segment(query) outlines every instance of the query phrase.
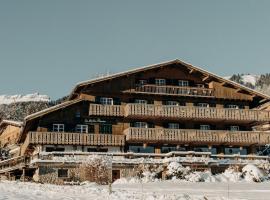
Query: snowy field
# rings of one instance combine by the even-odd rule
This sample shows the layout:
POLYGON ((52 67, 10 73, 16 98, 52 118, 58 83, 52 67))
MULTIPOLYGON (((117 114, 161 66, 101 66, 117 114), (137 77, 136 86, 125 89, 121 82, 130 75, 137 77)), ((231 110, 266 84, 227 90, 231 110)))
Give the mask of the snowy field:
POLYGON ((265 200, 270 199, 270 182, 260 183, 198 183, 178 182, 168 181, 158 182, 139 184, 140 183, 116 184, 112 184, 112 194, 108 195, 108 186, 99 186, 95 184, 87 184, 80 186, 60 186, 45 184, 26 183, 18 182, 6 182, 0 182, 0 200, 58 200, 62 199, 69 200, 87 200, 91 199, 100 200, 121 200, 130 199, 139 200, 143 199, 148 200, 175 200, 223 200, 227 199, 234 200, 265 200))

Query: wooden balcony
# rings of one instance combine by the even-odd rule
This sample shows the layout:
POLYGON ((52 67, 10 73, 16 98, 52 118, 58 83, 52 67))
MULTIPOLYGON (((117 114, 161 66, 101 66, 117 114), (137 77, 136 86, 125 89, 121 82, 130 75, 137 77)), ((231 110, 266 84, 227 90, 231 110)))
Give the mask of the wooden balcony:
POLYGON ((209 120, 213 120, 217 121, 220 120, 235 121, 258 122, 270 122, 270 112, 268 111, 253 110, 241 109, 213 108, 198 107, 182 106, 174 106, 143 104, 127 104, 125 108, 125 117, 150 118, 157 118, 159 117, 165 119, 191 119, 195 120, 197 119, 204 120, 202 119, 209 120))
POLYGON ((239 145, 250 145, 254 144, 263 145, 270 143, 270 133, 265 132, 245 131, 233 131, 215 130, 211 130, 203 131, 205 130, 182 129, 173 129, 151 128, 129 128, 124 131, 124 133, 126 136, 126 141, 134 143, 138 142, 143 143, 156 143, 179 144, 188 144, 192 143, 201 144, 210 144, 239 145))
POLYGON ((68 145, 96 145, 115 146, 123 146, 125 143, 125 136, 123 135, 98 134, 85 134, 81 133, 51 132, 29 132, 29 137, 26 138, 30 141, 27 142, 30 144, 47 144, 68 145))
POLYGON ((143 86, 138 86, 133 89, 124 92, 131 93, 136 93, 151 94, 168 95, 187 96, 191 96, 210 97, 214 97, 214 91, 213 89, 194 87, 187 87, 173 86, 163 85, 165 86, 151 85, 141 85, 143 86))
POLYGON ((108 105, 94 104, 90 104, 89 113, 90 116, 120 116, 118 117, 124 116, 124 110, 123 106, 119 105, 108 105))

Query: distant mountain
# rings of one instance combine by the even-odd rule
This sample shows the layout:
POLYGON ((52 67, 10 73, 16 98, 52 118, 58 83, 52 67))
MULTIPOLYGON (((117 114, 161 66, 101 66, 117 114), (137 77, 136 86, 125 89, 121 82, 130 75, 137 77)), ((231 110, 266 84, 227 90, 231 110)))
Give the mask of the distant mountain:
POLYGON ((259 75, 243 74, 235 74, 231 76, 225 77, 225 78, 236 82, 245 86, 256 90, 266 94, 270 95, 270 73, 266 73, 266 74, 259 75))
POLYGON ((58 104, 61 103, 67 99, 67 96, 61 98, 57 100, 53 101, 50 100, 49 96, 45 95, 41 95, 37 93, 33 94, 23 95, 11 95, 13 96, 5 95, 0 95, 0 121, 3 119, 13 120, 18 121, 22 121, 26 116, 42 110, 47 108, 58 104))

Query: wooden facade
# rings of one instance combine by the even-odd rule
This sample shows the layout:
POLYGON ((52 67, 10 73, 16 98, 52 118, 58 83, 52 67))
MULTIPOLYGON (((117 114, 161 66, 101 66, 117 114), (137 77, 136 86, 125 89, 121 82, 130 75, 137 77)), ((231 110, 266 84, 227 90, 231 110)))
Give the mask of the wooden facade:
POLYGON ((193 150, 208 151, 212 148, 217 148, 217 152, 226 154, 225 148, 239 149, 236 153, 243 153, 241 149, 246 148, 244 154, 256 153, 256 149, 270 143, 269 138, 270 134, 261 128, 270 122, 270 112, 266 109, 259 109, 259 106, 270 101, 268 96, 244 87, 176 59, 175 61, 145 67, 114 75, 81 83, 77 85, 72 92, 68 101, 60 105, 40 112, 26 118, 25 125, 19 140, 26 147, 38 145, 80 145, 89 147, 92 152, 95 148, 118 147, 118 151, 127 152, 137 150, 150 153, 159 152, 168 147, 172 150, 193 150), (60 130, 54 130, 54 126, 61 126, 60 130))
POLYGON ((17 133, 16 142, 20 147, 20 156, 28 157, 44 151, 51 152, 99 152, 143 153, 147 155, 161 155, 161 153, 191 151, 211 154, 215 157, 233 155, 252 155, 256 154, 270 144, 270 134, 269 130, 270 114, 270 106, 264 106, 269 104, 270 97, 191 65, 178 60, 149 66, 122 73, 88 81, 78 84, 71 93, 69 99, 63 103, 26 117, 21 128, 17 133))

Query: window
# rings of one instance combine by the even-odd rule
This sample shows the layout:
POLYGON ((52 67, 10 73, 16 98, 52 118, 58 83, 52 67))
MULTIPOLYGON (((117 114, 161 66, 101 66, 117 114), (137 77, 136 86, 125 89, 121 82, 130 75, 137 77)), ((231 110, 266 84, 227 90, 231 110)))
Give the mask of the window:
POLYGON ((140 80, 139 79, 138 84, 140 86, 142 86, 147 84, 147 80, 142 80, 144 79, 140 80))
POLYGON ((230 104, 231 105, 227 105, 227 108, 235 109, 239 109, 239 106, 238 105, 230 104))
POLYGON ((100 100, 100 104, 107 105, 113 105, 113 98, 101 97, 100 100))
POLYGON ((92 123, 91 125, 88 125, 88 133, 95 133, 95 127, 92 123))
POLYGON ((200 130, 210 130, 210 125, 200 125, 200 130))
POLYGON ((53 132, 64 132, 64 124, 53 124, 53 132))
POLYGON ((155 79, 155 84, 158 85, 166 85, 166 79, 155 79))
POLYGON ((139 128, 148 128, 148 124, 145 122, 135 122, 134 125, 134 127, 139 128))
POLYGON ((189 81, 185 80, 178 80, 178 85, 182 87, 188 87, 189 85, 189 81))
POLYGON ((81 112, 79 110, 77 111, 76 112, 75 117, 78 118, 82 117, 81 116, 81 112))
POLYGON ((68 169, 58 169, 58 178, 67 178, 68 176, 68 169))
POLYGON ((46 152, 64 152, 65 150, 65 148, 63 147, 46 147, 46 152))
POLYGON ((239 131, 239 126, 230 126, 230 131, 239 131))
POLYGON ((166 101, 166 105, 177 106, 179 105, 179 102, 175 101, 166 101))
POLYGON ((88 133, 88 125, 76 125, 76 132, 81 133, 88 133))
POLYGON ((141 146, 129 146, 129 151, 136 153, 153 153, 155 152, 154 147, 149 146, 145 147, 141 146))
POLYGON ((197 106, 200 107, 209 107, 209 104, 207 103, 198 103, 197 106))
POLYGON ((101 124, 99 127, 99 132, 103 134, 112 134, 112 125, 110 124, 101 124))
POLYGON ((135 101, 133 102, 140 104, 147 104, 147 100, 139 99, 135 99, 135 101))
POLYGON ((179 129, 179 124, 177 123, 168 123, 168 128, 171 129, 179 129))

